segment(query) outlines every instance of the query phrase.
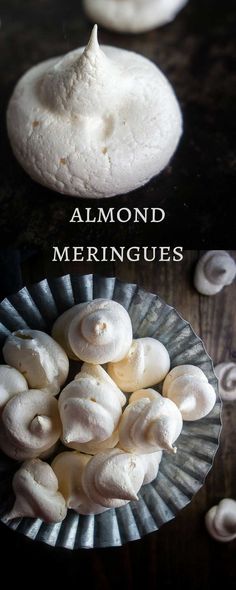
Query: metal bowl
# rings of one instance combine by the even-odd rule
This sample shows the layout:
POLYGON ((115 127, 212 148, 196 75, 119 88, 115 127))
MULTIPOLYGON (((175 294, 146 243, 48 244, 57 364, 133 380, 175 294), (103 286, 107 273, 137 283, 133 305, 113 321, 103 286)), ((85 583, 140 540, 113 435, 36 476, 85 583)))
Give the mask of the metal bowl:
MULTIPOLYGON (((120 546, 127 542, 139 539, 147 534, 158 530, 162 525, 175 517, 179 511, 189 503, 196 492, 201 488, 212 465, 218 446, 221 427, 220 414, 220 401, 218 396, 216 405, 210 414, 202 420, 194 422, 185 422, 181 435, 178 440, 178 451, 176 455, 164 454, 156 480, 142 487, 139 494, 139 500, 117 509, 113 509, 97 516, 80 516, 70 509, 63 523, 48 525, 38 519, 22 518, 11 522, 7 525, 32 539, 42 541, 50 545, 70 549, 120 546)), ((49 332, 56 318, 67 309, 77 303, 99 298, 113 299, 123 305, 129 312, 132 322, 135 337, 151 336, 158 339, 167 347, 171 360, 171 366, 188 363, 196 365, 202 369, 217 392, 218 388, 212 362, 206 351, 203 343, 194 332, 189 323, 182 319, 175 309, 166 304, 156 295, 145 291, 134 284, 123 283, 116 279, 92 275, 81 276, 74 274, 54 279, 44 280, 28 288, 24 288, 0 304, 0 343, 2 348, 6 337, 13 330, 28 327, 49 332)), ((3 523, 7 506, 12 475, 16 467, 15 463, 2 454, 0 458, 0 504, 3 523)))

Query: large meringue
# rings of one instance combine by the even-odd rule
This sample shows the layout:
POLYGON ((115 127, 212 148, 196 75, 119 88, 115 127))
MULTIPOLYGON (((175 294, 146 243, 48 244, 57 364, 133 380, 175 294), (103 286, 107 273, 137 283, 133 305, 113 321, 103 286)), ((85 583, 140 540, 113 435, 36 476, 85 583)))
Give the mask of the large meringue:
POLYGON ((21 460, 29 459, 37 457, 46 451, 49 451, 59 438, 61 433, 61 427, 58 409, 58 403, 55 398, 44 392, 37 390, 30 390, 18 394, 7 402, 1 416, 0 427, 0 447, 6 454, 14 459, 21 460))
POLYGON ((163 386, 163 396, 170 399, 176 404, 180 411, 184 420, 189 421, 198 420, 208 415, 214 406, 216 401, 216 395, 214 389, 210 384, 206 376, 200 368, 192 365, 181 365, 172 369, 165 379, 163 386))
POLYGON ((80 453, 73 451, 75 452, 64 452, 56 456, 51 465, 57 477, 58 481, 59 489, 66 501, 67 507, 75 510, 77 513, 86 515, 91 514, 99 514, 108 509, 103 506, 100 506, 89 499, 84 490, 82 483, 82 475, 87 464, 90 460, 91 456, 80 453))
POLYGON ((60 342, 63 341, 66 346, 66 350, 70 358, 76 358, 95 365, 103 364, 112 361, 116 362, 122 359, 127 354, 132 342, 132 326, 130 318, 125 308, 114 300, 100 299, 96 299, 90 302, 76 306, 67 311, 58 318, 54 325, 52 333, 54 338, 60 342))
MULTIPOLYGON (((72 448, 84 451, 84 443, 88 452, 89 444, 98 443, 106 441, 106 445, 109 446, 109 439, 116 432, 122 411, 122 406, 126 403, 126 399, 124 395, 112 381, 103 368, 99 366, 92 366, 85 364, 80 372, 73 381, 66 386, 61 393, 59 399, 59 408, 63 429, 62 441, 66 445, 72 448)), ((118 441, 115 435, 114 444, 118 441)))
POLYGON ((37 330, 24 329, 13 332, 6 340, 3 349, 4 360, 22 373, 25 377, 31 389, 39 389, 56 396, 60 390, 61 385, 63 385, 67 377, 69 368, 69 362, 66 354, 59 344, 52 339, 48 334, 37 330))
POLYGON ((10 366, 6 365, 0 365, 0 413, 7 402, 10 398, 14 396, 18 393, 28 390, 28 385, 26 380, 22 374, 14 368, 10 366))
POLYGON ((222 290, 224 286, 227 286, 231 284, 235 278, 236 274, 236 265, 234 260, 225 250, 213 250, 207 252, 201 257, 196 266, 194 277, 194 286, 202 295, 212 295, 216 294, 222 290))
POLYGON ((14 153, 22 166, 34 180, 64 194, 93 198, 109 197, 131 191, 143 185, 165 168, 175 151, 182 133, 182 118, 177 100, 170 84, 153 62, 138 54, 118 48, 107 46, 99 47, 95 25, 87 47, 77 49, 60 58, 53 58, 32 68, 19 80, 9 104, 7 115, 8 133, 14 153))
POLYGON ((117 508, 126 504, 132 500, 138 500, 138 493, 143 483, 145 472, 142 460, 139 456, 126 453, 119 449, 113 449, 113 450, 95 455, 87 464, 82 477, 82 481, 84 489, 88 497, 96 504, 109 508, 117 508))
POLYGON ((236 501, 229 499, 223 499, 217 506, 213 506, 207 513, 205 519, 206 526, 208 531, 213 538, 218 541, 225 542, 229 542, 236 539, 236 501))
POLYGON ((187 0, 83 0, 85 11, 91 20, 114 31, 135 33, 144 32, 166 24, 173 20, 177 14, 187 2, 187 0))
POLYGON ((128 354, 120 361, 116 363, 109 363, 107 369, 110 376, 124 392, 133 392, 139 389, 150 387, 162 381, 167 374, 170 368, 170 360, 168 352, 164 345, 156 339, 147 337, 134 340, 128 354))
POLYGON ((58 490, 58 482, 55 473, 49 465, 39 459, 33 459, 23 463, 19 470, 15 474, 13 478, 13 488, 16 498, 14 505, 11 511, 5 518, 6 522, 14 518, 25 517, 39 518, 48 523, 59 522, 63 521, 67 513, 65 501, 62 495, 58 490))
POLYGON ((215 372, 218 379, 219 391, 221 398, 226 401, 232 401, 236 400, 236 363, 230 362, 221 363, 214 367, 215 372))
POLYGON ((153 453, 160 450, 166 450, 172 452, 176 452, 176 447, 173 447, 173 443, 177 440, 181 432, 183 423, 181 413, 175 404, 170 400, 162 397, 159 393, 152 389, 143 389, 132 394, 130 398, 129 403, 122 416, 119 427, 119 446, 127 452, 144 454, 149 453, 153 453))

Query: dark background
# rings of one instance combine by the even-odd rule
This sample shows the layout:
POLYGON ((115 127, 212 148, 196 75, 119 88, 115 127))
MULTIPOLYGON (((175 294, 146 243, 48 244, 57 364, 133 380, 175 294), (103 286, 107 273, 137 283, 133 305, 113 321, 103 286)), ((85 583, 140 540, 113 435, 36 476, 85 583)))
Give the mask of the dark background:
POLYGON ((79 0, 1 0, 0 7, 1 26, 0 33, 1 118, 0 143, 0 203, 1 209, 0 238, 3 245, 33 246, 46 249, 49 244, 106 244, 182 245, 186 248, 235 248, 235 174, 236 156, 235 151, 236 103, 235 44, 236 10, 235 0, 191 0, 174 22, 169 25, 142 35, 119 35, 100 28, 99 37, 101 42, 140 52, 158 64, 173 84, 183 109, 185 132, 180 145, 169 167, 146 186, 130 194, 109 199, 93 201, 64 197, 38 185, 28 177, 18 164, 12 154, 6 133, 5 122, 6 107, 16 81, 31 66, 50 57, 62 54, 87 43, 92 25, 85 17, 79 0), (143 207, 164 207, 167 215, 166 221, 160 225, 118 224, 114 232, 114 224, 102 224, 95 228, 93 224, 68 224, 69 220, 76 205, 82 208, 86 206, 143 207))

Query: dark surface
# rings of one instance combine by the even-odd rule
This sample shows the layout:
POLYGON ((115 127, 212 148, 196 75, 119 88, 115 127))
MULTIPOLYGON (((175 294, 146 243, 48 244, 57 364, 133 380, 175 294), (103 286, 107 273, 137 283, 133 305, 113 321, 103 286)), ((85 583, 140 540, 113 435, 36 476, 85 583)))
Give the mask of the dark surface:
POLYGON ((5 130, 5 114, 8 101, 17 80, 31 66, 47 58, 64 53, 86 43, 92 25, 85 19, 79 0, 1 0, 0 13, 2 24, 0 31, 1 119, 0 201, 1 205, 1 240, 4 245, 21 245, 29 244, 46 248, 53 243, 81 245, 85 243, 97 244, 140 244, 183 245, 187 247, 235 247, 235 146, 233 142, 236 122, 235 43, 236 6, 234 0, 191 0, 175 21, 167 26, 143 35, 119 35, 101 29, 99 36, 102 43, 114 45, 140 52, 157 63, 167 75, 174 86, 183 110, 185 130, 180 146, 169 167, 147 186, 128 195, 105 200, 91 201, 65 197, 44 188, 32 181, 20 167, 12 154, 5 130), (104 206, 120 207, 150 207, 161 206, 166 210, 167 218, 161 225, 121 224, 114 229, 113 224, 102 224, 95 228, 93 224, 67 224, 75 207, 104 206))
MULTIPOLYGON (((48 547, 28 539, 0 525, 1 569, 9 561, 8 574, 10 579, 17 582, 17 587, 23 582, 24 586, 31 585, 32 589, 37 581, 46 587, 49 580, 53 583, 53 588, 65 583, 68 590, 83 586, 87 588, 91 586, 96 590, 137 590, 144 579, 144 589, 190 588, 192 590, 215 588, 217 583, 227 589, 236 588, 236 561, 235 557, 236 541, 224 544, 215 542, 206 532, 204 518, 206 511, 225 497, 236 498, 236 459, 235 455, 236 441, 236 402, 226 402, 223 409, 223 429, 219 448, 211 471, 204 485, 189 505, 171 522, 161 528, 158 532, 120 548, 101 550, 80 550, 72 552, 48 547)), ((175 306, 182 316, 191 323, 197 334, 201 336, 215 364, 224 361, 236 361, 236 324, 235 307, 236 283, 225 289, 215 297, 202 297, 192 287, 193 268, 198 258, 198 252, 185 252, 183 263, 123 264, 101 266, 99 270, 103 275, 114 274, 121 280, 137 283, 148 290, 157 293, 168 303, 175 306)), ((47 258, 39 257, 26 258, 21 267, 23 284, 33 283, 46 276, 62 275, 68 272, 98 272, 98 265, 57 265, 49 264, 47 258)), ((232 254, 236 260, 236 250, 232 254)))

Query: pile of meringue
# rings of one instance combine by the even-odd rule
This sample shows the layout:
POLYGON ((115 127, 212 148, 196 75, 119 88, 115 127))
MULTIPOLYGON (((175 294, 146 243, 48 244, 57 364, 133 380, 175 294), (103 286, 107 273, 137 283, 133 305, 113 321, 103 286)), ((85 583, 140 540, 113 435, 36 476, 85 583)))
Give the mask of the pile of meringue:
POLYGON ((0 448, 8 456, 23 463, 13 477, 13 489, 16 497, 14 505, 6 520, 24 516, 41 518, 44 522, 60 522, 65 518, 68 507, 84 515, 103 513, 107 509, 120 507, 132 500, 138 500, 139 489, 156 478, 163 452, 176 453, 175 443, 181 432, 184 420, 198 420, 207 415, 215 404, 216 396, 213 388, 200 368, 190 365, 177 366, 170 371, 170 359, 167 349, 160 341, 149 337, 133 339, 131 319, 125 308, 114 300, 97 299, 76 305, 61 315, 53 326, 52 337, 43 332, 29 329, 18 330, 7 337, 2 351, 6 365, 0 366, 0 448), (68 380, 69 359, 83 362, 81 369, 72 380, 68 380), (162 395, 152 388, 163 382, 162 395))

